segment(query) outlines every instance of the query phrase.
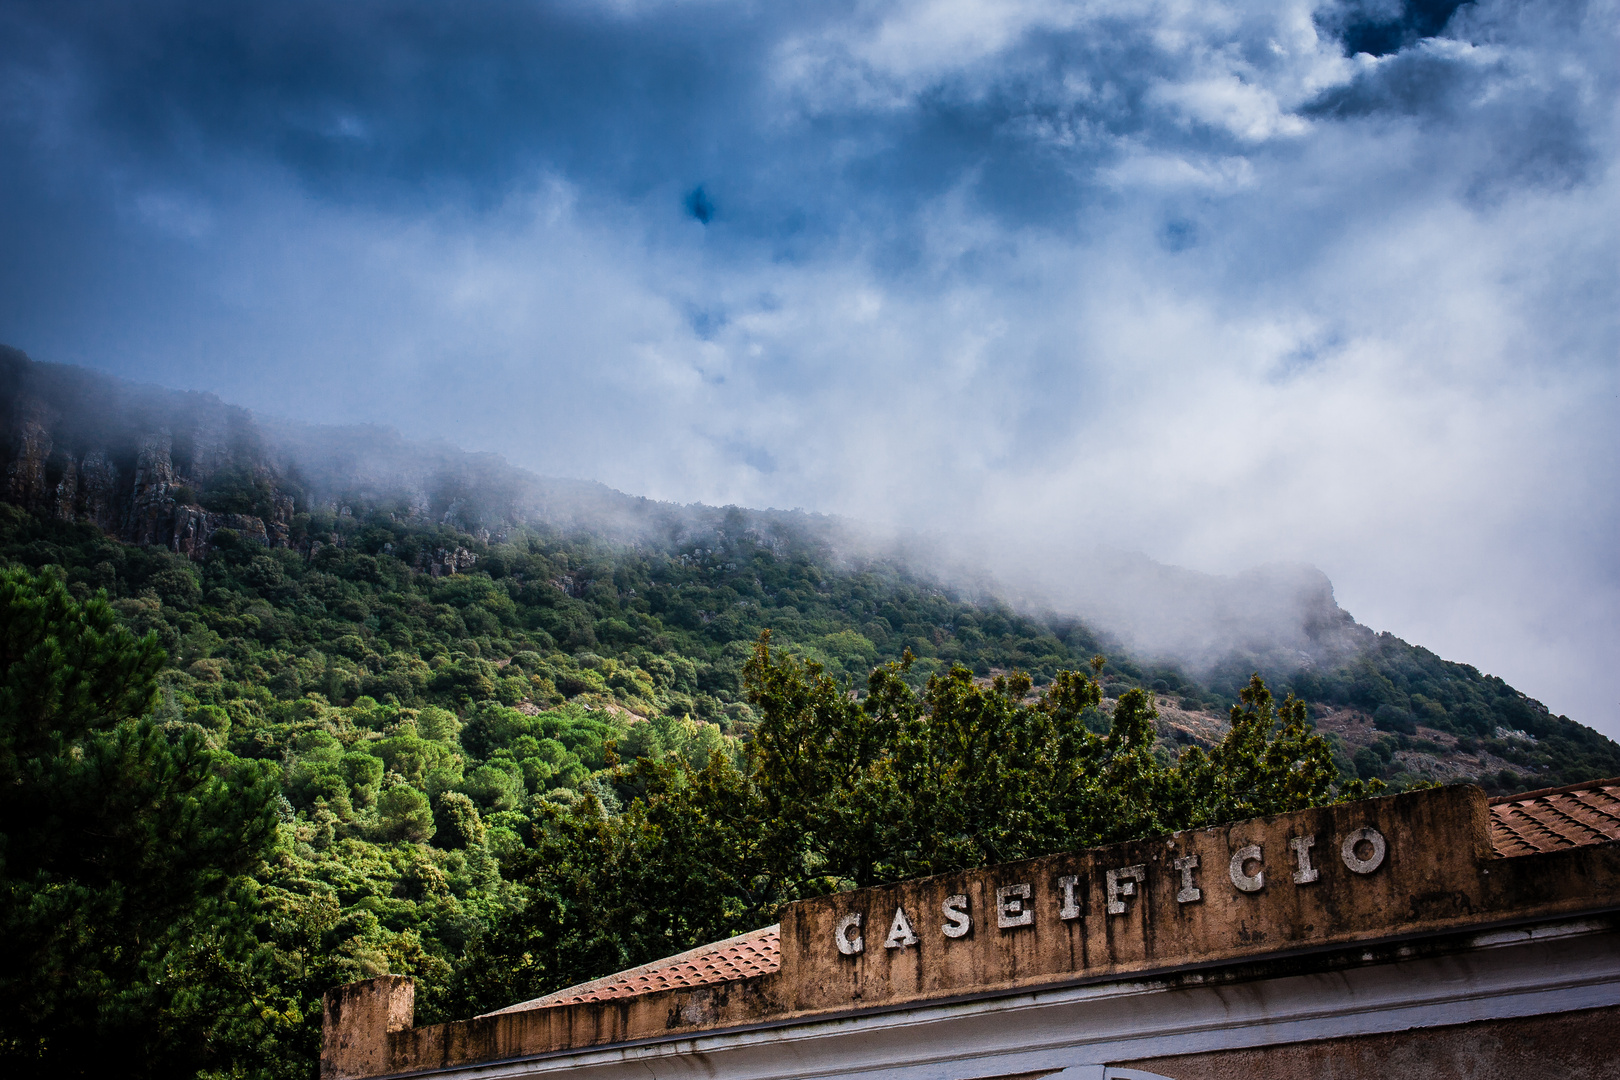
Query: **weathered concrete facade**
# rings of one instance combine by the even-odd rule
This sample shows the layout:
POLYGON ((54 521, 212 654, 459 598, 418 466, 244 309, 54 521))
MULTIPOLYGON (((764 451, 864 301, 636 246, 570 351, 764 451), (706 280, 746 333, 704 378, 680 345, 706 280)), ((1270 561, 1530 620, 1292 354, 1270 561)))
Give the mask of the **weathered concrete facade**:
MULTIPOLYGON (((1463 787, 1378 799, 832 896, 791 905, 780 926, 778 971, 594 1001, 588 994, 542 1000, 469 1021, 418 1028, 409 1025, 409 980, 373 980, 329 994, 323 1076, 335 1078, 438 1072, 461 1076, 527 1075, 563 1071, 600 1076, 912 1076, 956 1080, 994 1076, 1217 1075, 1376 1075, 1325 1071, 1321 1061, 1359 1061, 1372 1041, 1405 1033, 1402 1054, 1475 1060, 1461 1075, 1488 1076, 1512 1067, 1510 1056, 1486 1062, 1491 1045, 1521 1045, 1479 1025, 1512 1024, 1545 1034, 1602 1022, 1620 1003, 1620 845, 1607 841, 1502 859, 1492 847, 1490 810, 1479 789, 1463 787)), ((1556 1037, 1553 1050, 1594 1063, 1612 1060, 1612 1036, 1556 1037)))
POLYGON ((1612 1080, 1620 1066, 1620 1008, 1611 1007, 1541 1016, 1505 1019, 1252 1048, 1134 1061, 1129 1068, 1184 1080, 1225 1080, 1234 1076, 1252 1080, 1291 1080, 1300 1076, 1326 1080, 1358 1080, 1365 1077, 1422 1077, 1426 1080, 1524 1080, 1531 1077, 1555 1077, 1559 1080, 1612 1080))

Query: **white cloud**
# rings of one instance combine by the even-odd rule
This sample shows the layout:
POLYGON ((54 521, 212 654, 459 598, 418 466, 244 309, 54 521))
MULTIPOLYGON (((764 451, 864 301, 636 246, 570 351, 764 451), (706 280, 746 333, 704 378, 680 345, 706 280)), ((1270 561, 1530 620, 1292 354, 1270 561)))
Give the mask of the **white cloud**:
MULTIPOLYGON (((659 498, 815 508, 958 536, 1003 572, 1061 595, 1080 552, 1103 542, 1212 572, 1289 559, 1321 565, 1358 619, 1495 673, 1576 718, 1620 735, 1620 431, 1612 421, 1620 395, 1620 181, 1616 175, 1616 12, 1590 4, 1577 17, 1481 1, 1468 16, 1472 42, 1431 42, 1382 60, 1346 58, 1316 31, 1308 4, 1165 3, 865 5, 845 24, 792 24, 768 41, 772 82, 744 109, 729 101, 693 129, 736 151, 661 159, 634 179, 553 165, 478 204, 346 200, 273 172, 212 199, 205 250, 150 274, 141 311, 85 301, 95 332, 127 342, 128 371, 321 420, 373 419, 659 498), (709 229, 675 215, 681 194, 697 181, 714 183, 721 212, 709 229)), ((44 358, 82 359, 89 333, 62 323, 18 343, 44 358)))

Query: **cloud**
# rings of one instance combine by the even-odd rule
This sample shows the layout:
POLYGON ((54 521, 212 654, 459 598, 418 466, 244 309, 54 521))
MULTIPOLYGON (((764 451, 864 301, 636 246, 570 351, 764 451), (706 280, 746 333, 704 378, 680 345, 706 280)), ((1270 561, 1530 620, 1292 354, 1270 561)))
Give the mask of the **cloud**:
POLYGON ((1620 735, 1619 500, 1616 112, 1620 17, 1606 4, 1345 5, 1214 3, 510 3, 50 4, 0 0, 0 211, 0 337, 43 359, 88 363, 314 420, 374 420, 661 498, 820 508, 949 537, 1010 579, 1058 599, 1083 595, 1100 544, 1222 574, 1277 560, 1321 565, 1360 619, 1496 673, 1571 715, 1620 735))

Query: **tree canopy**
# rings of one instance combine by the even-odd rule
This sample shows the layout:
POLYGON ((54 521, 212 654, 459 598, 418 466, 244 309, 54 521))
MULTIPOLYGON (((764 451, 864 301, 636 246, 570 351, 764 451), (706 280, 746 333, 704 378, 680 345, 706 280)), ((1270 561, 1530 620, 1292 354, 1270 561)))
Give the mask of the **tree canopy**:
POLYGON ((503 915, 461 983, 457 1000, 467 1008, 490 1008, 768 924, 794 899, 1364 797, 1384 785, 1339 777, 1328 742, 1310 730, 1303 704, 1289 697, 1279 709, 1257 675, 1232 711, 1230 733, 1208 752, 1192 747, 1173 758, 1157 744, 1152 701, 1142 690, 1127 691, 1105 718, 1099 683, 1079 672, 1063 671, 1037 695, 1023 673, 980 681, 960 665, 931 676, 919 693, 905 679, 911 656, 872 670, 861 695, 818 665, 772 649, 765 632, 744 669, 744 688, 760 720, 751 742, 735 748, 716 747, 700 762, 674 751, 613 767, 616 786, 635 792, 629 811, 613 815, 594 798, 534 823, 534 841, 516 867, 526 900, 503 915))
POLYGON ((849 559, 778 522, 774 533, 729 510, 712 532, 617 543, 539 526, 485 538, 373 508, 296 514, 288 548, 271 548, 222 530, 204 559, 119 543, 93 528, 0 505, 0 651, 0 914, 9 947, 0 958, 0 1058, 9 1074, 74 1075, 116 1045, 121 1073, 308 1077, 314 1070, 323 990, 389 971, 417 978, 420 1022, 463 1017, 770 923, 793 898, 1354 796, 1355 777, 1410 785, 1410 752, 1445 730, 1546 784, 1620 773, 1620 748, 1489 678, 1391 639, 1343 669, 1195 680, 1172 666, 1134 661, 1078 621, 1041 617, 954 591, 894 564, 849 559), (1312 729, 1309 710, 1325 700, 1376 713, 1380 742, 1355 754, 1312 729), (1198 738, 1154 715, 1167 704, 1208 720, 1198 738))
POLYGON ((152 635, 137 639, 120 623, 103 596, 78 603, 58 576, 0 570, 0 658, 0 925, 0 1054, 12 1075, 102 1075, 112 1063, 123 1076, 205 1068, 216 1060, 212 1043, 253 1004, 218 981, 214 967, 241 968, 251 960, 242 906, 251 902, 241 876, 257 865, 273 832, 276 791, 272 769, 220 757, 194 730, 170 730, 147 716, 165 657, 152 635))

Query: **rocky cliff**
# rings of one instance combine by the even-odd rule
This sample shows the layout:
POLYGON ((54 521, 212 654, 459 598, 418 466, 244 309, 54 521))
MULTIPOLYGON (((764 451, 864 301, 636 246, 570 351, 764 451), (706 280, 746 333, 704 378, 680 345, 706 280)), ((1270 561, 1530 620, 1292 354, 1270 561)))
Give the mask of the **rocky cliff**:
POLYGON ((130 543, 164 546, 194 557, 206 552, 210 537, 223 527, 270 545, 286 546, 295 502, 250 415, 209 395, 180 393, 136 386, 80 369, 32 363, 18 351, 0 347, 0 443, 5 501, 65 520, 86 521, 130 543), (270 498, 255 514, 205 508, 199 498, 226 475, 261 485, 270 498))
MULTIPOLYGON (((200 558, 221 528, 266 544, 314 552, 322 544, 343 542, 339 533, 309 532, 305 515, 321 510, 335 517, 379 510, 400 522, 449 525, 486 542, 515 526, 538 524, 589 531, 603 541, 677 548, 719 535, 747 533, 770 546, 788 529, 801 541, 851 544, 832 520, 810 515, 667 504, 625 495, 600 484, 539 477, 492 455, 408 440, 396 432, 370 425, 322 426, 264 420, 211 395, 135 385, 88 369, 35 362, 19 351, 0 345, 0 500, 61 519, 90 523, 128 543, 159 546, 200 558)), ((453 545, 427 555, 418 569, 436 575, 457 573, 472 566, 473 554, 453 545)))

